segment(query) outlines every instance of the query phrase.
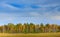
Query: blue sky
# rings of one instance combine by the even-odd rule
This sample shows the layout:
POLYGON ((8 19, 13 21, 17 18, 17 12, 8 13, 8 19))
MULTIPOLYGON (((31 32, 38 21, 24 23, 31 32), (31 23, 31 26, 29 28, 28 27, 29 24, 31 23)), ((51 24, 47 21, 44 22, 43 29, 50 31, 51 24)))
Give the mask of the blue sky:
POLYGON ((13 24, 20 23, 28 23, 26 22, 30 23, 31 22, 37 24, 44 23, 44 24, 48 23, 53 24, 59 24, 60 26, 60 0, 0 0, 0 25, 6 24, 9 23, 15 23, 13 24))

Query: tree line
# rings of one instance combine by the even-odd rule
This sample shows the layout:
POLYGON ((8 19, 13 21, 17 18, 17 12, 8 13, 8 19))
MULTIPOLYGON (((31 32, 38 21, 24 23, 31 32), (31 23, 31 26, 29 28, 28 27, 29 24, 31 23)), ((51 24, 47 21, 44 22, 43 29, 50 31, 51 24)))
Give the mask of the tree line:
POLYGON ((0 33, 41 33, 54 32, 60 32, 60 25, 54 24, 46 24, 44 25, 43 23, 39 24, 35 24, 31 23, 30 24, 26 23, 22 24, 20 23, 16 24, 16 25, 12 23, 8 23, 7 25, 0 26, 0 33))

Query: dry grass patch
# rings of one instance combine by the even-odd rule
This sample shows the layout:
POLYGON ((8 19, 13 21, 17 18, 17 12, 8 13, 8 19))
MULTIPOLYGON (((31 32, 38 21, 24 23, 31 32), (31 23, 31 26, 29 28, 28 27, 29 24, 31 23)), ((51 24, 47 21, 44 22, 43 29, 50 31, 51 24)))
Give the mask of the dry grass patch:
POLYGON ((7 33, 0 33, 0 37, 60 37, 60 33, 34 33, 24 34, 20 33, 14 34, 9 33, 11 34, 7 33))

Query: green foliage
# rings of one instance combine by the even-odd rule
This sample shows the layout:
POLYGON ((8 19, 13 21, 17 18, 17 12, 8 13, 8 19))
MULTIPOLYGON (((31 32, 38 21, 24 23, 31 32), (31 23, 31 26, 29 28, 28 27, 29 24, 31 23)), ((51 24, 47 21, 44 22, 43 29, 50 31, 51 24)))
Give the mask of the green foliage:
POLYGON ((22 24, 20 23, 16 24, 16 25, 12 23, 8 23, 7 25, 1 26, 0 27, 0 32, 3 33, 3 32, 6 33, 37 33, 50 32, 60 32, 60 26, 55 24, 50 24, 52 25, 48 24, 44 25, 42 22, 40 25, 38 24, 39 25, 31 23, 30 24, 26 23, 22 24))

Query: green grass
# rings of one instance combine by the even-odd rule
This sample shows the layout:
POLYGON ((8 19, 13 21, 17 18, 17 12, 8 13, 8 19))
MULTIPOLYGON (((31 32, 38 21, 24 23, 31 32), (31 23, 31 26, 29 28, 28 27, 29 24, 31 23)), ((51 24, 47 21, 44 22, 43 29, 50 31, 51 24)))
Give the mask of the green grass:
POLYGON ((35 33, 31 34, 33 33, 25 34, 21 34, 23 33, 17 34, 13 34, 3 33, 5 34, 0 33, 0 37, 60 37, 60 33, 35 33))

